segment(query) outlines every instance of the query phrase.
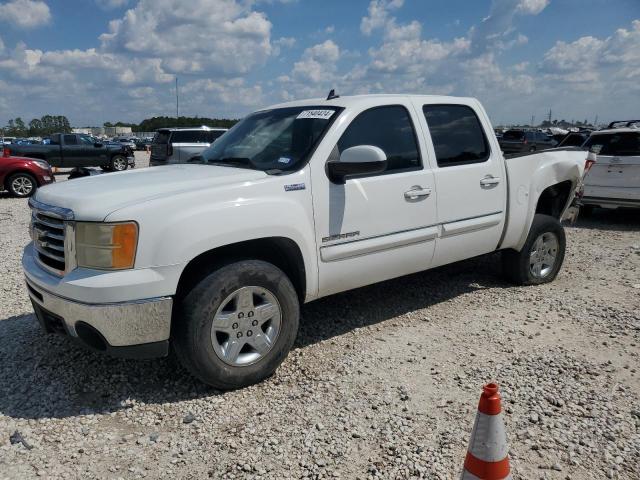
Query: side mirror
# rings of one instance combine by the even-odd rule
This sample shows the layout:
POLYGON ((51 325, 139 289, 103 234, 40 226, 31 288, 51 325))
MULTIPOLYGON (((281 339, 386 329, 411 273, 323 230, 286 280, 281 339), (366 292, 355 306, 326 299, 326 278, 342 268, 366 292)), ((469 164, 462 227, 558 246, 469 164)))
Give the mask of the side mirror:
POLYGON ((348 178, 355 176, 367 175, 371 175, 383 172, 387 166, 387 157, 383 150, 378 147, 369 145, 362 145, 349 148, 341 153, 339 161, 327 162, 327 170, 329 178, 333 183, 344 184, 348 178))
POLYGON ((99 148, 100 148, 104 145, 103 144, 99 142, 95 142, 97 143, 94 143, 94 147, 99 148))

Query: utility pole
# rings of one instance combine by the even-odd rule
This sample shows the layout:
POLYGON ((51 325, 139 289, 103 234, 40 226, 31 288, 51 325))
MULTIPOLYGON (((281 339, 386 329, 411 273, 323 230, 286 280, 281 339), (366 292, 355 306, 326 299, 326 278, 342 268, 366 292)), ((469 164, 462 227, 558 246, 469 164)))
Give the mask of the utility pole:
POLYGON ((551 124, 552 115, 552 111, 550 108, 549 112, 548 119, 549 124, 551 124))
POLYGON ((179 102, 178 83, 178 78, 176 75, 175 80, 176 100, 176 126, 178 126, 177 123, 178 123, 179 115, 179 102))
POLYGON ((598 114, 596 114, 594 122, 594 126, 597 127, 598 123, 597 124, 598 120, 598 114))
POLYGON ((534 125, 535 119, 535 115, 532 115, 531 120, 531 124, 530 124, 532 128, 534 125))

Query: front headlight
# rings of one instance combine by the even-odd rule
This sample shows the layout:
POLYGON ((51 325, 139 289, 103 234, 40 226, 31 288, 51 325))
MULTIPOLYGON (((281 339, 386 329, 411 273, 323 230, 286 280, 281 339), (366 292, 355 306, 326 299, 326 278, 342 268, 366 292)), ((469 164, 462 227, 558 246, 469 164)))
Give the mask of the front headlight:
POLYGON ((100 269, 116 270, 133 268, 136 254, 138 235, 138 225, 134 222, 112 223, 99 223, 77 222, 76 227, 76 248, 77 266, 82 267, 100 269))
POLYGON ((48 163, 47 162, 34 160, 33 163, 39 167, 40 168, 46 171, 49 171, 50 167, 48 163))

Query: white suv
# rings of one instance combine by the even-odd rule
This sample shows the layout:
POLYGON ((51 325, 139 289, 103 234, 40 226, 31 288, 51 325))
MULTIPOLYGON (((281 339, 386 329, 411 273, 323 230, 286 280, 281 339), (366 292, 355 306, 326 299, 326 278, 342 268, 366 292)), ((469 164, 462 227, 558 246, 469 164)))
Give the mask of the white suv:
POLYGON ((583 146, 589 150, 589 157, 593 163, 584 180, 584 192, 581 203, 588 210, 594 206, 605 208, 632 207, 640 208, 640 127, 640 120, 632 121, 612 122, 607 129, 593 132, 583 146))
POLYGON ((221 128, 211 128, 203 126, 192 128, 168 128, 158 129, 152 141, 151 147, 150 166, 156 166, 179 163, 185 163, 194 157, 198 155, 207 148, 218 138, 228 130, 221 128))

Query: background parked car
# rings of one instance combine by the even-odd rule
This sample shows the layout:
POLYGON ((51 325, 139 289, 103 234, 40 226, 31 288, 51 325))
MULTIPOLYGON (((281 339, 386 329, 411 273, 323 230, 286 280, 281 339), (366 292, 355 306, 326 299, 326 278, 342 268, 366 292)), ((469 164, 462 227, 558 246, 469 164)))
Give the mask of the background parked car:
POLYGON ((640 125, 640 121, 631 121, 627 122, 612 122, 607 129, 593 132, 583 146, 589 150, 589 159, 594 161, 584 180, 584 192, 581 200, 583 213, 589 213, 593 206, 608 208, 628 207, 640 208, 640 129, 634 126, 634 122, 640 125))
POLYGON ((505 132, 499 140, 500 147, 505 154, 514 153, 532 152, 552 148, 555 146, 555 141, 548 135, 542 132, 527 131, 513 129, 505 132))
POLYGON ((136 139, 135 144, 136 150, 145 150, 152 145, 153 137, 142 137, 144 138, 140 138, 136 139))
POLYGON ((156 166, 177 163, 184 163, 193 157, 198 155, 207 148, 218 138, 225 133, 228 129, 218 128, 211 128, 204 126, 193 128, 169 128, 157 130, 151 146, 150 166, 156 166))
POLYGON ((112 170, 117 171, 126 170, 128 166, 135 166, 135 159, 132 148, 126 145, 103 143, 88 135, 82 134, 55 134, 50 136, 49 143, 40 145, 5 145, 11 155, 33 158, 44 160, 54 167, 71 168, 97 166, 101 167, 105 170, 112 170))
POLYGON ((118 143, 125 146, 129 147, 132 151, 136 150, 136 138, 128 137, 117 137, 113 139, 113 143, 118 143))
POLYGON ((28 197, 34 194, 38 187, 42 186, 55 181, 51 167, 48 163, 42 160, 21 157, 11 156, 8 149, 4 147, 2 156, 0 156, 0 186, 12 195, 16 197, 28 197))

